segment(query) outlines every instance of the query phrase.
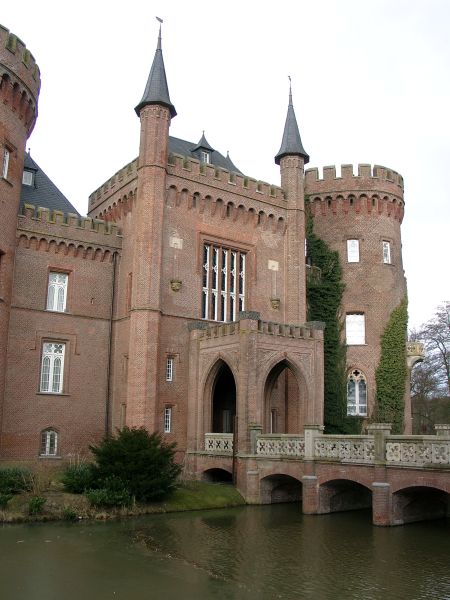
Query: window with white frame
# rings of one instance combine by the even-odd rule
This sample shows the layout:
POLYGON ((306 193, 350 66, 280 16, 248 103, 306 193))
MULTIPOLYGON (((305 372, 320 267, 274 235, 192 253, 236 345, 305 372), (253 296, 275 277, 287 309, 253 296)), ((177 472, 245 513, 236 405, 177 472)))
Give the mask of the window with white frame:
POLYGON ((166 381, 171 382, 173 381, 174 369, 174 358, 172 357, 168 357, 166 361, 166 381))
POLYGON ((201 151, 200 154, 200 156, 201 162, 209 164, 210 162, 210 155, 209 153, 205 151, 201 151))
POLYGON ((58 449, 58 433, 53 429, 47 429, 42 431, 41 435, 40 456, 56 456, 58 449))
POLYGON ((54 272, 50 272, 48 281, 47 304, 47 310, 60 312, 64 312, 66 308, 68 281, 68 275, 64 273, 54 272))
POLYGON ((64 362, 65 348, 65 343, 57 342, 45 342, 43 346, 40 383, 40 392, 57 393, 62 393, 63 389, 64 362))
POLYGON ((6 179, 7 177, 9 168, 10 152, 8 148, 4 147, 3 157, 2 172, 2 177, 6 179))
POLYGON ((350 374, 347 381, 347 415, 352 416, 367 416, 367 385, 365 377, 358 369, 354 369, 350 374))
POLYGON ((383 263, 386 264, 391 264, 391 245, 389 241, 383 240, 382 244, 383 250, 383 263))
POLYGON ((164 410, 164 433, 170 433, 172 430, 172 407, 166 406, 164 410))
POLYGON ((23 173, 22 180, 22 184, 28 186, 32 186, 33 184, 33 177, 34 173, 32 171, 28 170, 24 170, 23 173))
POLYGON ((357 239, 348 239, 347 242, 347 261, 350 263, 357 263, 360 261, 359 250, 359 240, 357 239))
POLYGON ((211 320, 224 322, 235 321, 239 312, 245 310, 245 287, 246 253, 214 244, 205 243, 203 247, 203 263, 202 267, 203 275, 202 300, 202 318, 211 320))
POLYGON ((365 344, 365 315, 360 313, 351 313, 346 315, 346 341, 347 345, 360 345, 365 344))

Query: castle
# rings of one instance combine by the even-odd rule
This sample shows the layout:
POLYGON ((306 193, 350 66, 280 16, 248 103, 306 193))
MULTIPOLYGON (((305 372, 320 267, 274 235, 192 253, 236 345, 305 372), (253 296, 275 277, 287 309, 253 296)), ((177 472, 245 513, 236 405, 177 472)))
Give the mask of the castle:
MULTIPOLYGON (((290 93, 284 132, 275 161, 280 167, 281 185, 270 185, 245 175, 225 156, 212 147, 203 135, 197 144, 169 136, 169 126, 177 113, 169 95, 160 36, 143 97, 135 109, 141 124, 139 155, 89 196, 88 217, 81 217, 24 150, 37 117, 40 74, 34 57, 19 38, 0 26, 0 423, 0 460, 61 460, 86 450, 89 444, 122 426, 145 426, 176 445, 187 472, 196 477, 213 468, 209 451, 229 449, 232 434, 238 477, 244 478, 244 458, 250 454, 255 432, 297 434, 308 424, 323 424, 323 324, 307 321, 305 243, 305 195, 309 198, 315 233, 340 255, 346 285, 342 306, 347 347, 349 416, 370 417, 375 397, 375 371, 380 355, 380 337, 392 312, 407 292, 402 263, 400 227, 404 213, 403 180, 397 172, 381 166, 343 165, 339 177, 334 167, 304 170, 310 158, 303 147, 290 93)), ((405 403, 405 432, 410 432, 411 414, 405 403)))

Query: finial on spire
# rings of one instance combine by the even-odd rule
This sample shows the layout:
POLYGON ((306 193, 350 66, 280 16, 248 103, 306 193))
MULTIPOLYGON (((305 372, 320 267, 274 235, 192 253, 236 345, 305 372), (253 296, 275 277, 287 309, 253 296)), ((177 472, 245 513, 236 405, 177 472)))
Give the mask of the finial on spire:
POLYGON ((159 29, 159 33, 158 40, 157 49, 161 50, 162 46, 161 37, 161 26, 163 22, 163 19, 159 18, 161 17, 156 16, 157 21, 160 23, 159 29))
POLYGON ((293 106, 292 95, 292 86, 291 77, 292 76, 288 75, 289 83, 289 105, 293 106))
POLYGON ((295 155, 303 157, 306 165, 309 161, 309 156, 305 151, 302 144, 293 106, 292 95, 292 87, 291 76, 288 74, 289 84, 289 100, 288 109, 283 136, 281 147, 275 158, 275 163, 279 165, 282 157, 286 156, 295 155))

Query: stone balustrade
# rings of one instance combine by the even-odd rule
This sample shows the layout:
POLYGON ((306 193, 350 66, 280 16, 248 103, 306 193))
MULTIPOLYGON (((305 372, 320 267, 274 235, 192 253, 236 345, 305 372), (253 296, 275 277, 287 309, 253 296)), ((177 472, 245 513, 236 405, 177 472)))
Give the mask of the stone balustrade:
POLYGON ((425 466, 445 466, 450 467, 450 438, 444 439, 439 436, 389 436, 386 442, 386 463, 398 466, 424 467, 425 466))
POLYGON ((283 434, 262 434, 257 437, 256 448, 256 453, 258 456, 275 457, 289 457, 304 458, 305 454, 305 440, 303 435, 283 434))
POLYGON ((208 452, 220 454, 232 454, 233 450, 233 433, 205 433, 205 451, 208 452))
POLYGON ((327 460, 349 463, 373 463, 375 458, 375 444, 373 436, 322 435, 315 438, 314 449, 314 458, 317 460, 327 460))

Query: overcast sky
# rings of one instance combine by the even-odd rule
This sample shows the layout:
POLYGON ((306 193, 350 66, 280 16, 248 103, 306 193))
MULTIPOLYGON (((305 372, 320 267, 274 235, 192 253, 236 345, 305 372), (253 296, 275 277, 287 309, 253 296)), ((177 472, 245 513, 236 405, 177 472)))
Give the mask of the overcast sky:
POLYGON ((450 299, 449 253, 450 223, 450 115, 450 0, 306 0, 197 2, 148 0, 53 2, 49 0, 2 2, 0 22, 23 40, 40 65, 42 80, 38 122, 29 141, 32 156, 81 213, 86 214, 88 195, 138 154, 139 122, 133 107, 140 101, 154 54, 158 30, 156 15, 163 18, 163 51, 171 99, 178 113, 171 126, 171 134, 197 143, 204 129, 210 145, 225 154, 228 149, 233 162, 247 175, 279 185, 279 171, 273 159, 280 146, 288 99, 288 74, 292 77, 295 109, 304 146, 312 159, 308 167, 350 163, 384 164, 404 176, 406 212, 402 227, 404 265, 408 281, 410 328, 431 318, 438 303, 450 299))

